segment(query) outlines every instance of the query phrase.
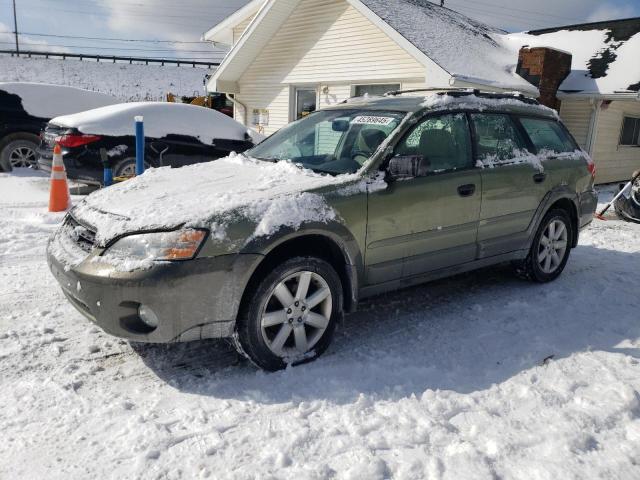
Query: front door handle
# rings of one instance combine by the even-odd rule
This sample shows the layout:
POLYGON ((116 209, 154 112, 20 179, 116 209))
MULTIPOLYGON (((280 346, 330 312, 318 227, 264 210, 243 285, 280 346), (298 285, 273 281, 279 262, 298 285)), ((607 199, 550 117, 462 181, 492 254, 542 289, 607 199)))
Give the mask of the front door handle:
POLYGON ((468 197, 472 196, 475 192, 476 188, 476 184, 465 184, 467 185, 462 185, 458 187, 458 192, 461 197, 468 197))
POLYGON ((537 173, 539 174, 535 174, 533 177, 534 182, 538 184, 542 183, 546 180, 547 176, 547 174, 545 173, 537 173))

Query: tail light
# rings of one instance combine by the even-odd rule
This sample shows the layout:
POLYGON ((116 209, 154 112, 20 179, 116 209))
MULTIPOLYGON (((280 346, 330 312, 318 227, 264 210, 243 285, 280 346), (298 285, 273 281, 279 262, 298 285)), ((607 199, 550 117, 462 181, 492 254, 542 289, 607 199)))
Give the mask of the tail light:
POLYGON ((72 134, 66 134, 55 138, 55 143, 58 143, 60 146, 70 148, 78 147, 99 141, 103 137, 96 135, 72 134))
POLYGON ((588 169, 591 174, 591 175, 595 180, 596 174, 596 166, 594 162, 592 160, 589 164, 588 162, 588 169))

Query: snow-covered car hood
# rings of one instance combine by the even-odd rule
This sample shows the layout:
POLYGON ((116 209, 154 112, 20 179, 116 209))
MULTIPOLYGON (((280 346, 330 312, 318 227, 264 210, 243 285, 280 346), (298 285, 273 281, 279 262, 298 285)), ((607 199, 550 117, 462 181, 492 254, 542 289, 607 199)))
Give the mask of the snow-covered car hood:
POLYGON ((95 192, 73 210, 72 214, 77 219, 95 228, 97 244, 103 246, 118 236, 139 231, 174 228, 181 225, 210 228, 215 238, 224 238, 226 225, 238 218, 251 218, 256 224, 255 235, 267 235, 283 225, 298 226, 306 221, 326 221, 336 217, 322 196, 309 191, 325 186, 352 183, 358 179, 357 175, 332 176, 317 174, 287 162, 272 163, 250 159, 241 155, 234 155, 217 161, 174 169, 167 168, 151 169, 135 179, 95 192))

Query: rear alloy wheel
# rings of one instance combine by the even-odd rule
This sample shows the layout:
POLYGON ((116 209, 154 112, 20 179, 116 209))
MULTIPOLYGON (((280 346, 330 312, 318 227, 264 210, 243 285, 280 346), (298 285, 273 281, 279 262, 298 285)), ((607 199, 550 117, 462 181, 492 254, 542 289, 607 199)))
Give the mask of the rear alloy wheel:
POLYGON ((532 245, 529 255, 526 260, 516 266, 519 274, 531 280, 541 283, 553 281, 563 272, 569 258, 571 247, 571 240, 573 236, 571 220, 565 210, 558 209, 548 212, 541 223, 532 245))
POLYGON ((329 263, 320 259, 309 257, 299 257, 287 261, 275 269, 258 284, 255 294, 247 303, 238 321, 238 346, 240 351, 261 368, 274 371, 285 368, 287 364, 300 364, 314 359, 326 350, 331 340, 336 324, 342 313, 342 289, 339 277, 329 263))

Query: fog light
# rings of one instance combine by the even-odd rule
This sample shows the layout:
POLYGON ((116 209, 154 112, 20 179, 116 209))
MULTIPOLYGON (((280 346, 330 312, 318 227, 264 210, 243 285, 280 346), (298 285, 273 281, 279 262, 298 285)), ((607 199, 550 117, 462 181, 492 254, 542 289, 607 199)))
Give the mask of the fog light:
POLYGON ((145 305, 140 305, 138 308, 138 315, 141 320, 149 327, 154 328, 158 327, 159 321, 158 317, 152 309, 145 305))

